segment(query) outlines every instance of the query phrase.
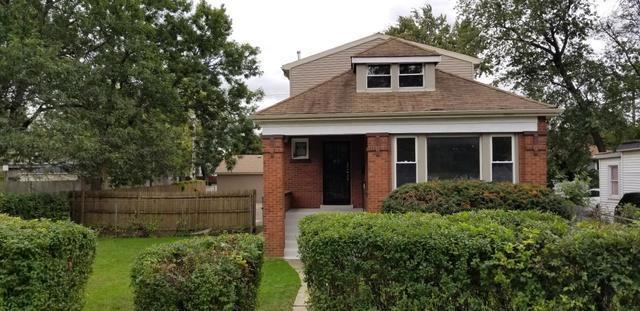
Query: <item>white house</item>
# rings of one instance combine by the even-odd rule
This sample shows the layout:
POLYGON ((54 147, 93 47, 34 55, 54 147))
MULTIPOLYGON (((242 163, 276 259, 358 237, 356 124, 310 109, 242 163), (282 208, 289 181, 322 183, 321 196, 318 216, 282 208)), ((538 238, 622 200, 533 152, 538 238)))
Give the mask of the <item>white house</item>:
POLYGON ((630 192, 640 192, 640 140, 637 140, 624 143, 618 147, 616 152, 612 152, 602 153, 595 156, 599 163, 600 205, 604 214, 613 214, 616 206, 623 195, 630 192))

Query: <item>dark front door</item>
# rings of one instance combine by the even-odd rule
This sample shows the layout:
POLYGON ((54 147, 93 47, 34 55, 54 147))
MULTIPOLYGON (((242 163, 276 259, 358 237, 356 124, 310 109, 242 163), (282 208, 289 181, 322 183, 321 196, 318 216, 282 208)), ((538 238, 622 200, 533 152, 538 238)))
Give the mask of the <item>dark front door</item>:
POLYGON ((351 203, 350 196, 350 146, 349 142, 325 142, 323 154, 323 204, 328 205, 347 205, 351 203))

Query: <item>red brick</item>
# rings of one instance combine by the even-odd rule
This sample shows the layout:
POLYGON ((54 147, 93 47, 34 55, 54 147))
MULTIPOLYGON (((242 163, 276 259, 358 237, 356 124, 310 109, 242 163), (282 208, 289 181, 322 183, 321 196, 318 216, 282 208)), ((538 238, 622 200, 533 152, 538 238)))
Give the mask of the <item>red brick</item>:
POLYGON ((381 203, 391 190, 391 167, 390 144, 390 136, 386 133, 380 133, 378 134, 367 134, 367 142, 366 147, 367 153, 366 176, 366 198, 365 207, 368 212, 379 212, 381 207, 381 203))
POLYGON ((547 123, 545 117, 540 117, 538 120, 538 130, 535 132, 525 132, 518 135, 519 157, 519 182, 543 185, 547 185, 547 123))

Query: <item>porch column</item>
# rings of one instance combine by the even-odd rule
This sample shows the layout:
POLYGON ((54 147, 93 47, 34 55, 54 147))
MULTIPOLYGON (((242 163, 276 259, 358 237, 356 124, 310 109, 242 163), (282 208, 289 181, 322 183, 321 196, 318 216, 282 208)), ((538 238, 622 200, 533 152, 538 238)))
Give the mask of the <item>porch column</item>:
POLYGON ((519 178, 519 182, 543 185, 547 185, 547 123, 545 117, 538 117, 538 128, 536 132, 525 132, 518 135, 519 178))
POLYGON ((391 190, 391 167, 390 144, 390 138, 388 133, 373 133, 367 134, 366 149, 367 153, 366 158, 367 163, 366 168, 366 210, 369 212, 379 212, 381 207, 381 203, 391 190))
POLYGON ((285 175, 284 138, 281 136, 262 136, 264 177, 263 220, 263 227, 266 246, 266 255, 274 257, 283 257, 284 253, 285 223, 284 225, 285 211, 285 202, 284 198, 285 186, 285 175))

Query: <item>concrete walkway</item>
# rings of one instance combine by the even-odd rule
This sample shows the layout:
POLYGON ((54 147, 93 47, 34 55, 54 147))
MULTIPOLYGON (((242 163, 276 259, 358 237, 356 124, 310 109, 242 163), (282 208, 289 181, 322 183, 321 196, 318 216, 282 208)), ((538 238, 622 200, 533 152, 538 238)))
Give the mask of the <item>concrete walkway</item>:
POLYGON ((294 269, 298 274, 300 278, 301 282, 301 286, 298 292, 293 305, 292 311, 307 311, 307 302, 308 298, 307 287, 306 283, 304 280, 303 265, 301 261, 297 259, 286 260, 294 269))
POLYGON ((323 206, 320 208, 315 208, 301 209, 293 208, 286 212, 285 223, 285 240, 284 259, 299 259, 297 239, 299 234, 299 229, 298 224, 303 217, 319 213, 334 212, 362 212, 363 210, 359 208, 354 208, 350 205, 333 206, 323 206))

